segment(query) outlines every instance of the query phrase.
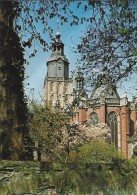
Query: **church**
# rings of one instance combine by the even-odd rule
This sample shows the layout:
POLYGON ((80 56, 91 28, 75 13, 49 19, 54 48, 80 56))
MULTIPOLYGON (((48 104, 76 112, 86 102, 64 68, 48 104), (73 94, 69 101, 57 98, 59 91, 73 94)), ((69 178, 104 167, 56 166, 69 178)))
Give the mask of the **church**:
POLYGON ((137 144, 137 122, 136 107, 137 103, 134 99, 132 102, 129 102, 127 97, 121 98, 120 97, 117 92, 116 85, 111 82, 112 78, 110 78, 107 70, 102 74, 98 74, 97 81, 91 94, 89 98, 84 87, 84 77, 82 72, 80 68, 78 70, 74 80, 69 77, 69 61, 65 55, 64 50, 64 45, 61 39, 61 35, 58 31, 52 44, 52 53, 47 63, 47 74, 44 83, 44 100, 51 103, 54 108, 59 108, 64 112, 68 114, 71 118, 71 122, 77 124, 81 124, 87 121, 94 125, 94 126, 99 123, 103 123, 107 124, 110 129, 111 133, 111 143, 115 144, 119 151, 121 151, 123 157, 130 158, 133 154, 133 149, 137 144), (73 84, 75 82, 76 87, 74 89, 73 84), (132 141, 132 136, 134 138, 132 141))

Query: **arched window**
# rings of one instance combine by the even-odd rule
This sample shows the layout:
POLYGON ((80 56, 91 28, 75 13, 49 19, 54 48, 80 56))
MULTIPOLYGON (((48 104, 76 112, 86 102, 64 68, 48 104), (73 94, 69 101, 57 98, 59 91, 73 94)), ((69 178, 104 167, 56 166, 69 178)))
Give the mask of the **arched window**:
POLYGON ((95 125, 99 123, 99 121, 97 113, 93 112, 92 112, 89 117, 90 123, 95 126, 95 125))
POLYGON ((115 144, 115 146, 119 147, 118 146, 118 126, 117 117, 115 112, 110 112, 107 117, 107 124, 111 131, 111 142, 115 144))

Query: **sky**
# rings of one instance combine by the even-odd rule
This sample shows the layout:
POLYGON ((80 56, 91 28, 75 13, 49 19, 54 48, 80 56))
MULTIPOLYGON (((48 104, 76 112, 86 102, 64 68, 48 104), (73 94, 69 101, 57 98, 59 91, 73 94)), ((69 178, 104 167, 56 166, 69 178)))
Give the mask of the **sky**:
MULTIPOLYGON (((35 57, 31 58, 28 57, 29 50, 26 50, 25 54, 25 58, 29 61, 29 65, 25 65, 25 78, 24 85, 25 93, 30 99, 34 98, 38 100, 40 100, 43 98, 43 94, 44 80, 47 73, 47 70, 46 63, 49 58, 51 54, 51 51, 46 52, 48 51, 43 52, 43 50, 37 45, 36 44, 36 48, 38 51, 35 57)), ((65 23, 64 25, 60 25, 60 21, 58 22, 57 23, 58 18, 54 18, 54 19, 50 21, 50 25, 52 26, 54 30, 53 35, 55 36, 58 27, 56 26, 59 26, 59 30, 61 34, 61 39, 62 41, 65 45, 64 52, 70 63, 69 67, 70 71, 70 77, 71 75, 71 71, 75 70, 76 68, 77 55, 73 51, 73 46, 75 46, 75 44, 79 42, 79 38, 84 32, 87 26, 86 22, 83 26, 82 24, 77 26, 71 27, 69 23, 65 23)), ((135 85, 136 79, 136 75, 131 75, 128 79, 121 84, 119 84, 118 92, 121 97, 126 96, 127 95, 131 100, 132 94, 133 94, 137 95, 135 90, 132 89, 132 86, 135 85)), ((83 14, 83 12, 79 12, 75 7, 71 7, 80 18, 83 14)), ((49 37, 45 34, 44 37, 46 41, 47 39, 50 43, 50 41, 49 37)), ((85 16, 89 17, 90 12, 87 12, 85 16)), ((43 28, 41 27, 39 23, 39 28, 43 28)))
MULTIPOLYGON (((29 65, 27 65, 25 71, 27 79, 25 79, 25 91, 27 95, 30 95, 32 87, 34 90, 36 100, 37 99, 41 98, 42 95, 43 97, 43 89, 44 79, 46 75, 47 71, 47 68, 46 63, 50 56, 52 52, 51 51, 47 52, 45 51, 44 53, 37 45, 38 52, 34 58, 28 59, 29 61, 29 65), (30 83, 29 84, 29 85, 26 84, 30 83)), ((71 71, 76 69, 76 54, 72 51, 73 49, 73 41, 74 39, 76 43, 78 40, 78 35, 80 34, 79 29, 80 31, 80 27, 76 27, 72 29, 69 25, 66 24, 66 25, 60 27, 59 32, 60 30, 61 35, 61 39, 64 44, 65 44, 64 48, 64 52, 69 61, 70 65, 69 64, 70 74, 71 77, 71 71)), ((55 30, 54 35, 55 35, 57 30, 55 27, 55 30)), ((56 24, 56 19, 55 22, 56 24)))
MULTIPOLYGON (((25 70, 25 77, 24 86, 25 92, 28 97, 32 98, 32 97, 39 100, 43 97, 43 93, 44 79, 47 73, 47 70, 46 63, 49 58, 51 54, 51 51, 46 52, 43 52, 41 48, 37 45, 36 44, 36 48, 38 51, 35 57, 33 58, 29 58, 27 54, 31 51, 27 50, 25 54, 25 58, 29 61, 29 65, 26 65, 25 70)), ((79 24, 81 25, 71 27, 69 23, 65 23, 64 25, 60 25, 60 22, 58 18, 53 18, 55 19, 50 20, 50 24, 53 28, 54 32, 53 33, 54 37, 59 27, 62 42, 65 44, 64 48, 64 52, 69 61, 70 65, 69 63, 70 76, 71 78, 71 71, 75 70, 76 68, 77 55, 73 52, 73 47, 79 40, 79 38, 82 34, 87 26, 87 24, 79 24)), ((79 11, 76 7, 76 3, 75 6, 71 6, 71 10, 72 10, 80 17, 84 15, 82 14, 86 14, 83 16, 88 17, 90 14, 90 12, 84 13, 79 11)), ((46 41, 51 42, 46 33, 44 37, 46 41)), ((41 27, 39 23, 39 28, 43 28, 41 27)))

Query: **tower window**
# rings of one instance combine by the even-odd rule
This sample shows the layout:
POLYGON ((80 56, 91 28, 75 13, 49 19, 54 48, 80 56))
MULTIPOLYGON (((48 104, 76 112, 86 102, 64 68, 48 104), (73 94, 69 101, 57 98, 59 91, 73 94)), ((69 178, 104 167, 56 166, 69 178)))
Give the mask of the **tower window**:
POLYGON ((59 65, 58 70, 61 70, 61 67, 59 65))

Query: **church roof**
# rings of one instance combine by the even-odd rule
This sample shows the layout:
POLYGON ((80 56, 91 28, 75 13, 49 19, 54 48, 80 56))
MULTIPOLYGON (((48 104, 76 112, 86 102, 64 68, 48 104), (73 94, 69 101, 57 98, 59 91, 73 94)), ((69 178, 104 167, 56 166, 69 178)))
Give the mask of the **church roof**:
POLYGON ((101 86, 95 87, 91 95, 90 99, 96 99, 100 97, 111 98, 118 98, 119 100, 119 96, 116 90, 113 86, 109 85, 111 86, 104 84, 105 85, 102 84, 101 86))
POLYGON ((108 74, 106 73, 102 75, 99 75, 97 79, 97 83, 96 83, 92 93, 91 92, 90 100, 96 100, 94 99, 102 100, 100 99, 105 100, 103 99, 108 100, 109 104, 111 102, 111 104, 117 104, 115 103, 120 104, 120 98, 117 92, 116 87, 111 81, 113 80, 108 76, 108 74), (109 101, 110 99, 111 101, 109 101))
POLYGON ((57 53, 55 55, 55 53, 51 55, 47 62, 56 61, 58 61, 60 59, 63 61, 65 61, 69 63, 69 62, 65 55, 61 55, 57 53))

